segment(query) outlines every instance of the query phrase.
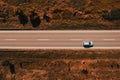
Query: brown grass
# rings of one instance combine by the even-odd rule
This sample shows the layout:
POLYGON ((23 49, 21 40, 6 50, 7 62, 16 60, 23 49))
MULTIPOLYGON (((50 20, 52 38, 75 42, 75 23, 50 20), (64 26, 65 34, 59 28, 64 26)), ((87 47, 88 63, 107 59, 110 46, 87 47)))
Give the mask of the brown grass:
MULTIPOLYGON (((4 20, 4 17, 1 17, 2 15, 6 15, 6 17, 9 17, 9 21, 8 19, 6 23, 3 23, 0 19, 0 23, 2 23, 5 25, 0 25, 0 28, 18 28, 23 29, 23 26, 20 25, 18 20, 17 18, 17 16, 15 17, 17 20, 15 21, 14 22, 12 18, 13 18, 15 13, 17 9, 17 8, 21 8, 26 15, 28 16, 30 15, 30 11, 35 10, 39 15, 42 20, 43 18, 43 13, 46 12, 47 12, 47 15, 51 18, 51 22, 49 23, 48 23, 43 20, 42 21, 39 27, 35 29, 41 30, 116 30, 120 29, 120 24, 119 26, 120 20, 111 21, 104 19, 103 14, 107 14, 105 17, 109 14, 110 14, 111 10, 119 9, 120 7, 120 1, 118 0, 83 0, 85 1, 77 0, 51 0, 53 1, 47 0, 48 1, 40 0, 30 0, 30 2, 26 2, 26 0, 18 1, 20 0, 15 0, 11 2, 12 1, 6 0, 1 0, 0 3, 1 4, 0 8, 1 12, 0 14, 0 18, 3 18, 4 20), (62 12, 55 13, 53 12, 56 10, 60 10, 62 12), (75 12, 76 14, 77 15, 73 16, 75 12), (6 6, 3 6, 3 4, 6 4, 6 6), (9 7, 6 7, 7 6, 9 7)), ((29 22, 27 26, 26 24, 26 28, 34 29, 35 28, 32 28, 30 23, 29 22)), ((118 15, 119 17, 119 14, 118 15)))
MULTIPOLYGON (((45 50, 47 49, 43 49, 37 50, 39 49, 31 50, 16 50, 12 49, 14 50, 0 50, 0 63, 1 63, 5 60, 8 60, 15 65, 16 75, 16 80, 57 80, 111 80, 111 79, 115 80, 119 80, 120 78, 119 76, 120 72, 120 49, 99 49, 93 50, 95 49, 85 50, 76 50, 62 49, 58 50, 52 49, 45 50), (22 68, 20 65, 22 62, 22 68)), ((6 78, 11 78, 10 76, 9 67, 3 67, 1 64, 0 66, 0 75, 2 78, 0 79, 4 80, 6 78)))

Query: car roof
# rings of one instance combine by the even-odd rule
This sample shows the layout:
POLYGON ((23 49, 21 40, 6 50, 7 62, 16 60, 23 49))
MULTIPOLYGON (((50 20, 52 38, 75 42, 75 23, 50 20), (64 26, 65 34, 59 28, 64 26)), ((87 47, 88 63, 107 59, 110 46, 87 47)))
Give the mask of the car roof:
POLYGON ((87 41, 82 42, 85 44, 89 44, 89 42, 87 41))

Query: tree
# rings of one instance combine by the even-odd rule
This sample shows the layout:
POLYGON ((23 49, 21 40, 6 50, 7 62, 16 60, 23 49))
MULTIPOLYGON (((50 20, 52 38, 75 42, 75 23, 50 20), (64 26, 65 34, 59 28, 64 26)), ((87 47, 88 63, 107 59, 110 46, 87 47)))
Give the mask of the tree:
POLYGON ((32 25, 32 27, 36 28, 37 27, 40 25, 41 21, 41 20, 37 13, 34 12, 36 11, 32 11, 30 15, 30 21, 32 25))
POLYGON ((28 23, 28 19, 27 15, 25 15, 23 11, 20 9, 19 8, 16 12, 16 15, 18 15, 18 17, 20 24, 22 24, 24 26, 28 23))
POLYGON ((5 67, 9 66, 10 74, 11 72, 12 76, 11 79, 14 80, 15 80, 15 75, 16 73, 14 63, 13 65, 10 61, 6 60, 2 62, 2 66, 7 66, 5 67))
POLYGON ((102 17, 105 19, 110 21, 115 20, 120 20, 120 9, 114 9, 109 12, 107 12, 107 11, 102 14, 102 17))
POLYGON ((43 16, 43 19, 47 21, 45 22, 50 22, 50 17, 46 15, 48 14, 45 12, 43 16))

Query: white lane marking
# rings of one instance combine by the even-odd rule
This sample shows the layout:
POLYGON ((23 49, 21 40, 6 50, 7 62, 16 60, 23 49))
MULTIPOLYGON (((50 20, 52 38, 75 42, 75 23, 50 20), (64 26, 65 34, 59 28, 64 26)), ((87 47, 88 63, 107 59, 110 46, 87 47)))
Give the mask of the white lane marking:
POLYGON ((0 33, 72 33, 70 32, 75 33, 79 33, 77 32, 82 33, 83 32, 84 33, 91 32, 92 33, 96 32, 98 33, 101 32, 99 33, 103 32, 107 32, 105 33, 110 32, 116 32, 120 33, 120 30, 42 30, 44 31, 36 30, 32 30, 28 31, 28 30, 21 31, 15 30, 17 31, 0 31, 0 33))
POLYGON ((120 47, 96 47, 90 48, 78 47, 1 47, 0 45, 0 49, 87 49, 85 50, 90 49, 120 49, 120 47))
POLYGON ((83 39, 2 39, 0 40, 5 40, 12 41, 19 40, 20 42, 20 40, 24 41, 29 40, 27 41, 32 40, 44 41, 55 40, 57 41, 58 40, 64 40, 62 41, 66 40, 79 41, 83 39))
POLYGON ((34 40, 32 41, 39 40, 41 41, 48 40, 50 39, 19 39, 17 40, 27 41, 34 40))
POLYGON ((16 41, 18 39, 5 39, 3 40, 12 41, 16 41))
POLYGON ((42 41, 51 40, 49 39, 0 39, 3 40, 11 41, 22 40, 24 41, 29 40, 27 41, 32 40, 37 40, 42 41))
POLYGON ((105 41, 112 41, 116 39, 114 39, 102 39, 105 41))
MULTIPOLYGON (((35 40, 42 41, 55 40, 67 40, 76 41, 80 41, 84 39, 18 39, 19 40, 35 40)), ((113 41, 117 39, 115 39, 102 39, 105 41, 113 41)), ((16 39, 2 39, 4 40, 13 41, 18 40, 16 39)))

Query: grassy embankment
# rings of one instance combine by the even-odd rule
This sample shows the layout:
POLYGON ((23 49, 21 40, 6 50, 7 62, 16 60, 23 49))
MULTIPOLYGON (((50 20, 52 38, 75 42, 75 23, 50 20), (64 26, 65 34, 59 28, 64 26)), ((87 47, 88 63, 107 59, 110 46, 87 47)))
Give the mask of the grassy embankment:
MULTIPOLYGON (((111 79, 115 80, 119 80, 120 78, 119 73, 120 75, 120 49, 103 49, 99 50, 101 49, 92 50, 94 49, 86 50, 56 50, 52 49, 54 50, 1 50, 0 53, 0 64, 6 60, 10 61, 13 65, 14 63, 16 74, 16 80, 57 80, 111 80, 111 79), (22 63, 22 67, 21 65, 22 63)), ((10 79, 11 78, 10 75, 9 67, 0 65, 0 76, 2 80, 3 80, 6 78, 10 79)))
MULTIPOLYGON (((120 5, 119 6, 120 2, 119 0, 82 0, 51 0, 43 1, 45 0, 29 0, 29 2, 28 2, 25 0, 20 1, 18 0, 11 1, 13 2, 7 0, 3 0, 7 6, 4 6, 3 3, 0 3, 0 10, 2 11, 0 14, 0 16, 6 13, 4 12, 5 8, 8 13, 9 11, 9 14, 5 16, 9 16, 9 18, 8 22, 0 24, 0 27, 3 28, 23 28, 23 26, 19 24, 17 17, 18 16, 14 16, 15 12, 17 8, 21 8, 28 17, 30 15, 30 11, 35 10, 39 15, 42 21, 40 25, 37 29, 46 30, 82 30, 104 30, 116 30, 120 29, 120 5), (47 14, 51 19, 50 23, 45 22, 43 19, 43 14, 46 10, 47 14), (115 19, 117 16, 119 19, 115 19), (3 12, 5 13, 2 13, 3 12), (111 20, 112 19, 114 20, 111 20)), ((29 23, 24 27, 28 28, 33 29, 35 28, 32 28, 30 23, 29 23)))

